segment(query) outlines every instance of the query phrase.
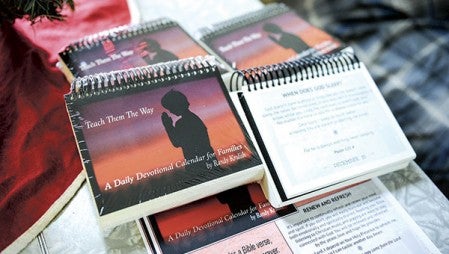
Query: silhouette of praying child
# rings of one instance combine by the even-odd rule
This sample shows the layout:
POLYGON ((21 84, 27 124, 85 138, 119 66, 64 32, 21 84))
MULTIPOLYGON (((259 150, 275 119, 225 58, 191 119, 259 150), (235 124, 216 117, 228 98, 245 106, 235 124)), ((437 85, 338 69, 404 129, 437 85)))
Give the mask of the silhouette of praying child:
POLYGON ((234 214, 246 209, 249 209, 250 206, 253 207, 255 206, 255 203, 252 201, 250 193, 247 186, 243 185, 220 193, 216 195, 216 196, 220 203, 225 204, 227 204, 232 213, 234 214))
POLYGON ((161 119, 166 131, 173 146, 182 148, 183 155, 186 161, 201 160, 197 162, 184 165, 186 170, 195 171, 207 169, 206 164, 209 153, 209 158, 213 156, 213 160, 215 158, 213 150, 211 146, 208 133, 207 128, 201 119, 189 109, 190 104, 186 96, 180 92, 175 90, 171 90, 163 96, 161 102, 162 106, 168 110, 173 114, 180 117, 174 125, 171 117, 165 112, 161 114, 161 119))
POLYGON ((297 36, 293 34, 283 31, 278 25, 271 23, 267 23, 263 25, 263 30, 269 33, 269 37, 271 40, 284 48, 289 49, 293 49, 296 53, 300 53, 310 48, 309 47, 302 39, 301 39, 297 36))
POLYGON ((178 57, 174 54, 166 50, 162 49, 160 44, 155 40, 147 38, 148 39, 142 40, 144 41, 139 42, 136 48, 136 51, 143 60, 148 64, 153 64, 175 60, 178 60, 178 57))

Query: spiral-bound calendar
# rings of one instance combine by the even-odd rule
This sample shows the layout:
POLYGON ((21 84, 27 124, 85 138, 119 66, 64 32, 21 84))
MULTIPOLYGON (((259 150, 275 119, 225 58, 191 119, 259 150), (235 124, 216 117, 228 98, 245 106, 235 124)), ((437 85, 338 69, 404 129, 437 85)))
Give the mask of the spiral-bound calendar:
POLYGON ((321 29, 313 25, 305 20, 292 9, 284 4, 278 3, 271 3, 266 5, 262 8, 228 20, 200 29, 199 35, 199 39, 210 53, 219 57, 229 69, 235 70, 278 63, 304 57, 330 53, 335 52, 344 47, 343 43, 321 29))
POLYGON ((266 166, 266 172, 262 183, 262 187, 271 204, 277 207, 299 201, 389 172, 403 168, 416 156, 409 143, 363 63, 358 60, 351 50, 344 50, 337 53, 319 56, 271 65, 252 68, 234 72, 229 82, 228 87, 240 108, 258 146, 266 166))
POLYGON ((235 187, 260 180, 263 174, 261 160, 230 99, 213 57, 195 57, 123 70, 86 76, 75 79, 72 83, 71 91, 65 97, 66 105, 90 188, 96 204, 101 224, 105 226, 116 225, 191 202, 235 187))
POLYGON ((175 21, 165 17, 163 17, 142 23, 126 25, 99 32, 95 34, 88 35, 66 46, 59 54, 59 66, 70 82, 75 78, 96 73, 131 68, 191 57, 202 55, 207 55, 206 50, 201 46, 175 21))

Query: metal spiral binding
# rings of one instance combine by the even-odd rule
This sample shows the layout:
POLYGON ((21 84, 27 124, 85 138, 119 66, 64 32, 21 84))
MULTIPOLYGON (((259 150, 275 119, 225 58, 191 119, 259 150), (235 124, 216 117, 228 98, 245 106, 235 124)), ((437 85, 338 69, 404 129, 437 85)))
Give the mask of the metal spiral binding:
POLYGON ((69 97, 72 101, 75 100, 118 91, 130 89, 140 86, 156 84, 204 73, 214 71, 217 67, 216 59, 212 56, 200 56, 150 65, 123 70, 114 71, 107 73, 100 73, 77 78, 72 82, 69 97))
POLYGON ((120 40, 142 34, 151 32, 160 29, 177 25, 176 21, 166 18, 160 18, 145 23, 133 25, 125 25, 114 28, 94 34, 86 36, 77 41, 73 42, 64 49, 61 53, 65 55, 81 50, 99 46, 101 42, 107 39, 114 41, 120 40))
POLYGON ((321 55, 307 58, 303 58, 287 62, 236 71, 231 75, 229 87, 229 91, 240 91, 243 86, 247 86, 248 91, 253 91, 295 82, 317 78, 360 68, 360 62, 356 56, 352 53, 344 51, 327 55, 321 55))
POLYGON ((237 28, 243 27, 249 24, 251 24, 267 18, 273 17, 286 12, 291 11, 285 4, 279 3, 272 3, 268 4, 263 8, 235 18, 212 25, 212 27, 207 27, 200 30, 200 40, 206 40, 212 37, 232 31, 237 28))

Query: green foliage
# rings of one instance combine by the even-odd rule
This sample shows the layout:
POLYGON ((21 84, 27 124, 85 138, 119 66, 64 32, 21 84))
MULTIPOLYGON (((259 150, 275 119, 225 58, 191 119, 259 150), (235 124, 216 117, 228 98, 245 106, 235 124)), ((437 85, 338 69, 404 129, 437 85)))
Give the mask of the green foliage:
POLYGON ((65 18, 61 13, 62 9, 67 5, 73 11, 75 7, 74 0, 7 0, 0 0, 0 24, 7 22, 8 23, 14 23, 15 20, 24 18, 34 23, 41 20, 45 18, 52 21, 57 20, 62 20, 65 18))

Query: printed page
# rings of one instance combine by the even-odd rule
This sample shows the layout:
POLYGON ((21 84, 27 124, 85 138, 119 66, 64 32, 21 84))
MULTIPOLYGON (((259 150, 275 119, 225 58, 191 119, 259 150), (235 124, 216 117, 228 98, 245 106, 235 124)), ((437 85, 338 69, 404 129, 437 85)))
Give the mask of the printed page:
POLYGON ((436 247, 376 177, 375 179, 306 204, 298 206, 298 213, 276 221, 276 225, 293 253, 362 253, 366 254, 379 253, 440 253, 436 247))
POLYGON ((376 169, 382 169, 395 163, 412 160, 414 153, 366 69, 362 68, 310 80, 301 81, 244 93, 250 117, 254 118, 254 127, 259 146, 266 146, 265 157, 269 157, 273 166, 270 171, 273 176, 279 178, 280 184, 276 187, 284 190, 287 198, 291 198, 313 190, 371 172, 376 169))
MULTIPOLYGON (((153 218, 150 227, 152 234, 159 237, 153 238, 156 248, 164 253, 175 253, 182 250, 192 253, 225 253, 232 254, 255 253, 324 253, 328 254, 343 253, 441 253, 377 178, 371 180, 345 188, 328 195, 323 195, 310 201, 296 204, 296 213, 287 207, 284 214, 275 216, 271 207, 266 203, 260 202, 253 206, 248 206, 247 214, 237 213, 230 215, 225 215, 196 226, 181 228, 176 223, 166 227, 161 226, 164 222, 156 223, 153 218), (223 218, 233 218, 232 225, 230 219, 223 218), (259 210, 263 206, 265 210, 259 210)), ((197 219, 198 215, 204 216, 209 213, 220 213, 215 209, 208 209, 203 204, 200 211, 197 205, 196 215, 192 214, 192 208, 184 208, 178 209, 178 214, 165 214, 165 217, 156 220, 179 220, 182 216, 197 219)))

